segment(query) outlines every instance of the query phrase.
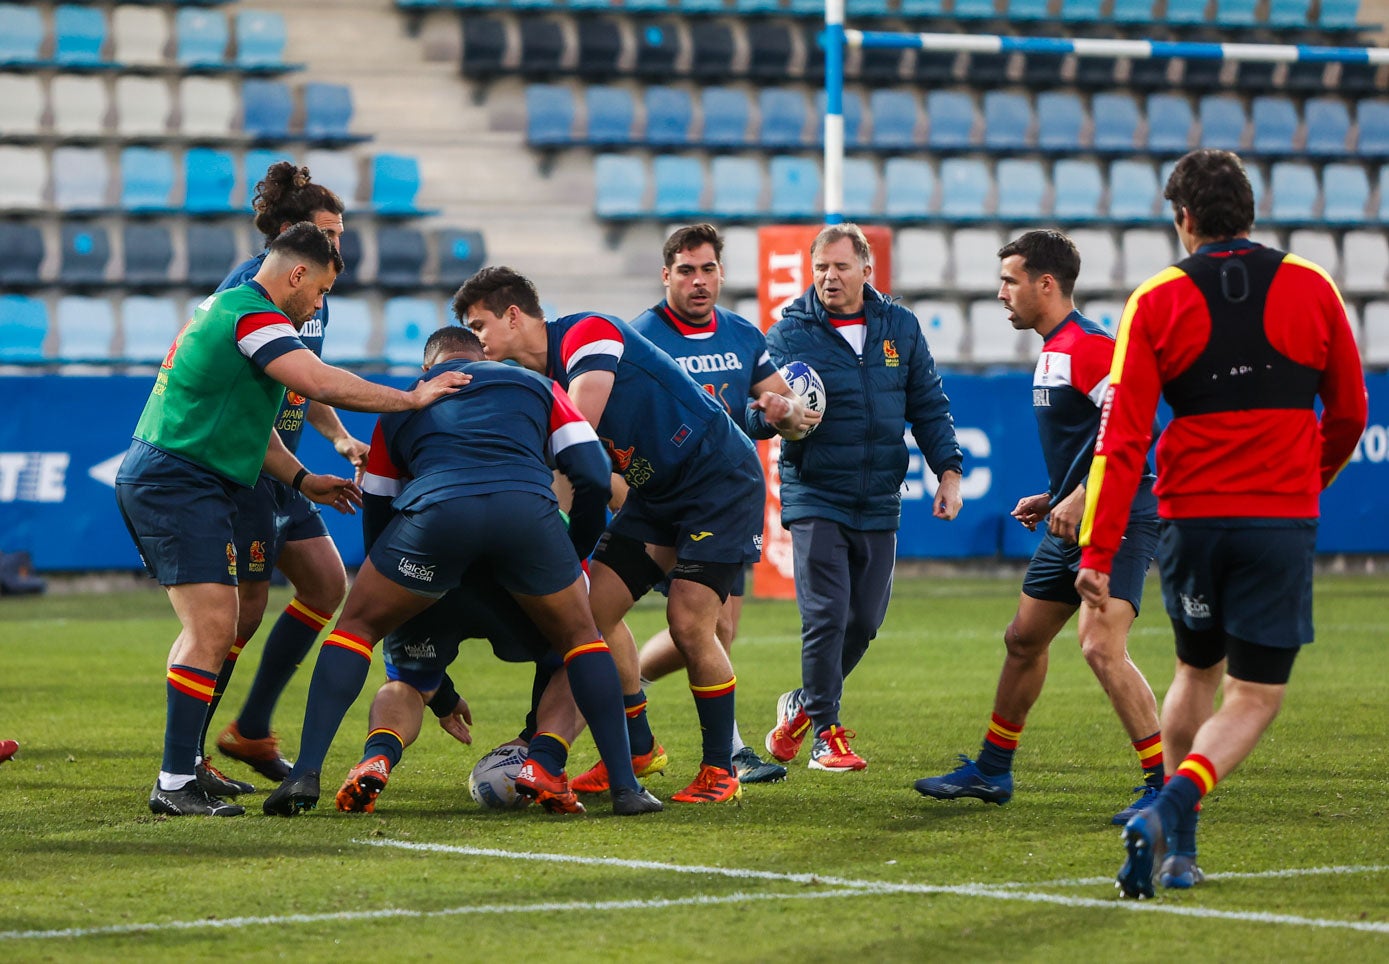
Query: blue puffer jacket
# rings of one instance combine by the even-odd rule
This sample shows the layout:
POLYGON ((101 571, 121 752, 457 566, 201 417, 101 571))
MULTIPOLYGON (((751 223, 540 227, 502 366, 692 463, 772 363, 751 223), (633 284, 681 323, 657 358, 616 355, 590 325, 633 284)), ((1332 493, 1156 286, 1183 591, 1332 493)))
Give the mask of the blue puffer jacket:
POLYGON ((900 524, 901 488, 910 460, 904 436, 907 423, 934 474, 963 467, 946 394, 915 315, 865 284, 866 339, 861 360, 831 324, 813 286, 783 311, 781 320, 770 329, 766 342, 773 359, 779 366, 793 360, 805 361, 818 372, 825 386, 827 409, 821 425, 801 442, 782 442, 781 469, 782 526, 810 518, 828 519, 858 530, 896 530, 900 524))

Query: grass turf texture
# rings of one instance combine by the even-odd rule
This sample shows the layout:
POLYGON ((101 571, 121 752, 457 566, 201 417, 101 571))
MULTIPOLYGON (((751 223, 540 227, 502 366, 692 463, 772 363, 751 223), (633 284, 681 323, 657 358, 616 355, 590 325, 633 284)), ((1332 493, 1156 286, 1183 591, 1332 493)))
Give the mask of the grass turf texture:
MULTIPOLYGON (((1161 892, 1155 902, 1119 902, 1110 882, 1123 856, 1110 816, 1129 802, 1139 775, 1135 755, 1076 647, 1073 627, 1057 641, 1047 687, 1028 721, 1016 762, 1017 794, 1007 806, 924 800, 910 788, 915 778, 952 769, 956 752, 975 754, 987 722, 1015 580, 901 578, 882 634, 848 685, 843 715, 870 767, 861 775, 809 772, 804 748, 785 784, 745 787, 742 806, 675 806, 650 818, 614 819, 603 795, 583 818, 555 818, 538 810, 486 813, 467 797, 467 773, 480 754, 515 734, 525 710, 529 673, 494 661, 484 642, 465 648, 455 674, 474 711, 474 747, 462 748, 429 720, 370 816, 336 814, 331 796, 360 751, 370 696, 382 678, 379 657, 328 758, 320 811, 290 820, 261 816, 262 786, 242 819, 155 819, 144 804, 159 763, 163 714, 162 663, 177 629, 162 592, 0 601, 0 737, 20 739, 22 752, 0 769, 0 954, 9 960, 205 959, 542 956, 548 959, 918 960, 939 952, 970 960, 1164 960, 1173 948, 1228 959, 1384 959, 1389 953, 1389 869, 1285 878, 1225 876, 1291 869, 1389 864, 1384 805, 1386 675, 1382 658, 1389 580, 1343 576, 1318 581, 1318 642, 1300 657, 1282 715, 1243 769, 1208 797, 1202 823, 1202 867, 1215 878, 1191 892, 1161 892), (667 867, 538 862, 503 856, 404 849, 405 844, 653 862, 667 867), (1261 914, 1377 926, 1377 932, 1173 912, 1261 914), (755 870, 768 878, 675 872, 675 865, 755 870), (916 892, 873 892, 861 882, 919 886, 916 892), (1021 886, 965 892, 921 891, 969 884, 1021 886), (23 936, 24 932, 72 929, 70 937, 23 936), (340 917, 395 910, 426 916, 340 917), (214 927, 232 918, 274 919, 214 927)), ((748 602, 735 654, 743 735, 759 750, 779 693, 798 682, 798 618, 791 603, 748 602)), ((650 688, 652 726, 672 756, 671 770, 646 782, 663 799, 684 786, 698 769, 698 727, 684 679, 671 676, 650 688)), ((1147 610, 1136 627, 1130 650, 1161 696, 1172 674, 1171 636, 1150 583, 1147 610)), ((276 722, 289 756, 295 751, 309 673, 306 665, 283 701, 276 722)), ((259 656, 260 637, 249 646, 212 732, 239 707, 259 656)), ((639 640, 659 627, 660 609, 644 603, 631 620, 639 640)), ((587 738, 575 749, 573 774, 596 758, 587 738)), ((248 768, 218 758, 229 774, 263 784, 248 768)))

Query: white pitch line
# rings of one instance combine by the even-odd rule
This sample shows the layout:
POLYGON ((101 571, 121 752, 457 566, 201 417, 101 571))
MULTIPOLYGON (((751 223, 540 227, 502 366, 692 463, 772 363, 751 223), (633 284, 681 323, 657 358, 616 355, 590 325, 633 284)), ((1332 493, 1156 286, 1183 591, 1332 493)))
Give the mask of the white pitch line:
MULTIPOLYGON (((1389 871, 1389 865, 1364 865, 1356 866, 1334 865, 1308 868, 1300 868, 1255 872, 1220 872, 1205 874, 1205 880, 1221 880, 1283 878, 1307 876, 1360 874, 1371 874, 1389 871)), ((1035 882, 1012 882, 988 885, 1000 889, 1015 889, 1083 886, 1110 883, 1114 881, 1112 877, 1066 878, 1035 882)))

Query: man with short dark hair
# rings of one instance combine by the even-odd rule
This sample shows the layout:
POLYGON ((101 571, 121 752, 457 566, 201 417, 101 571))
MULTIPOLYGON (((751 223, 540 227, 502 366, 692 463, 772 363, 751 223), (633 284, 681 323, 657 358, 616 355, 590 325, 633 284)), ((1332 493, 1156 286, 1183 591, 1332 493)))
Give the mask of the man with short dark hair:
POLYGON ((1320 494, 1350 458, 1367 421, 1366 390, 1358 352, 1340 294, 1324 269, 1304 259, 1249 240, 1255 214, 1252 188, 1239 157, 1227 151, 1197 150, 1179 159, 1166 184, 1178 236, 1189 257, 1140 284, 1126 304, 1088 485, 1081 533, 1082 559, 1076 587, 1088 605, 1103 610, 1110 605, 1112 573, 1145 457, 1160 394, 1174 412, 1157 445, 1160 573, 1166 609, 1174 629, 1178 668, 1162 707, 1169 781, 1152 805, 1129 820, 1123 833, 1128 857, 1117 878, 1124 897, 1152 897, 1155 877, 1164 887, 1189 888, 1203 879, 1195 858, 1197 815, 1201 798, 1247 757, 1278 713, 1299 648, 1312 642, 1313 561, 1320 494))

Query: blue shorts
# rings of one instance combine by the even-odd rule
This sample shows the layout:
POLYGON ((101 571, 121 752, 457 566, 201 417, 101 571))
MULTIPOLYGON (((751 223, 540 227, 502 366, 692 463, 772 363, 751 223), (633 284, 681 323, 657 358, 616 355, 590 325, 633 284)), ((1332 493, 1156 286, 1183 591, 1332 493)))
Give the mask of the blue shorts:
MULTIPOLYGON (((729 595, 733 597, 741 597, 745 595, 748 570, 746 566, 740 569, 730 590, 729 595)), ((670 580, 667 576, 653 586, 652 590, 668 598, 670 586, 670 580)))
MULTIPOLYGON (((1037 547, 1027 569, 1021 592, 1032 598, 1080 606, 1081 599, 1075 587, 1082 551, 1077 544, 1065 542, 1049 532, 1037 547)), ((1130 603, 1136 615, 1140 612, 1146 574, 1154 557, 1158 541, 1158 523, 1155 517, 1130 521, 1112 564, 1109 583, 1109 595, 1130 603)))
POLYGON ((184 459, 137 440, 132 442, 116 480, 116 497, 121 514, 149 573, 163 586, 205 583, 236 585, 238 570, 233 528, 236 483, 184 459))
POLYGON ((581 577, 579 561, 553 499, 530 492, 486 492, 472 495, 445 495, 436 502, 398 513, 374 543, 368 556, 380 574, 416 594, 438 598, 461 583, 465 571, 476 563, 485 565, 503 589, 526 595, 547 595, 563 590, 581 577))
POLYGON ((1197 520, 1162 520, 1158 562, 1168 617, 1193 631, 1219 630, 1238 639, 1274 648, 1298 647, 1313 641, 1312 606, 1316 519, 1205 519, 1197 520))
POLYGON ((675 548, 678 561, 748 564, 760 559, 764 518, 765 487, 761 467, 754 449, 740 449, 733 459, 713 440, 706 440, 691 460, 692 470, 682 476, 674 490, 653 498, 638 488, 630 491, 623 506, 609 524, 609 531, 641 542, 675 548))
POLYGON ((263 474, 252 489, 239 489, 236 494, 235 544, 241 564, 239 576, 244 581, 268 581, 286 543, 325 536, 329 534, 318 507, 288 485, 263 474))

